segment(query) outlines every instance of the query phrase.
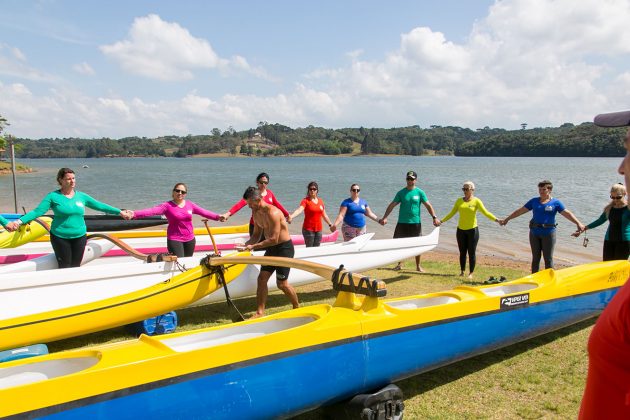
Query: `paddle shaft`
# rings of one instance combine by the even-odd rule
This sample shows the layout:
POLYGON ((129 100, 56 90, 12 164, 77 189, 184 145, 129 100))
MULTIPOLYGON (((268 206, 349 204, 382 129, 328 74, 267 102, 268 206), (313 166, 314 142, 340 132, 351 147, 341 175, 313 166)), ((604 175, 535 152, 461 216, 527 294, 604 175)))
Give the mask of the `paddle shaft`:
POLYGON ((202 219, 202 221, 204 224, 209 235, 213 246, 214 252, 215 254, 219 255, 218 248, 216 244, 215 240, 211 231, 211 230, 208 225, 208 219, 202 219))

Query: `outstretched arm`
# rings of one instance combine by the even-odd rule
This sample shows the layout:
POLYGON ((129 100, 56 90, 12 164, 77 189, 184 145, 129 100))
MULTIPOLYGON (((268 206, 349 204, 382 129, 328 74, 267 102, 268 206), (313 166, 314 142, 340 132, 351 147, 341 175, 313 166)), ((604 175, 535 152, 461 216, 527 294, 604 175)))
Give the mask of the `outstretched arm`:
POLYGON ((393 210, 399 203, 394 201, 392 201, 388 206, 383 216, 380 220, 380 224, 383 225, 387 224, 387 218, 389 215, 393 210))
POLYGON ((379 219, 377 215, 373 212, 369 206, 366 206, 365 213, 366 216, 373 220, 377 222, 379 222, 379 219))
POLYGON ((423 203, 433 220, 433 225, 437 227, 438 225, 439 227, 441 223, 440 221, 437 217, 433 207, 432 206, 430 202, 426 201, 423 203))
POLYGON ((561 212, 561 213, 564 217, 574 223, 579 231, 583 231, 585 230, 585 226, 581 223, 573 213, 567 209, 566 209, 561 212))
POLYGON ((290 214, 287 221, 288 221, 290 224, 293 219, 303 212, 305 208, 301 205, 294 211, 294 212, 290 214))
POLYGON ((345 216, 347 210, 347 206, 340 206, 339 213, 335 220, 330 228, 332 232, 334 232, 345 216))
POLYGON ((502 221, 501 225, 504 226, 509 222, 509 220, 513 219, 520 216, 521 215, 526 213, 530 210, 525 207, 521 207, 508 216, 502 221))

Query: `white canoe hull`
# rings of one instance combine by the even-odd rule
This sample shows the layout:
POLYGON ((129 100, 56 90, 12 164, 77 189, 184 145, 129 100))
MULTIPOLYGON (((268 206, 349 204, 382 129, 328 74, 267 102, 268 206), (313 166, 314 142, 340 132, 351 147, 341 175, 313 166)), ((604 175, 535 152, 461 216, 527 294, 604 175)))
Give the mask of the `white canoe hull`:
MULTIPOLYGON (((51 253, 37 258, 12 264, 6 264, 0 265, 0 274, 15 273, 39 271, 45 270, 58 269, 58 264, 55 255, 51 253)), ((109 251, 114 247, 114 243, 103 239, 95 239, 93 240, 88 240, 85 249, 81 265, 84 265, 94 260, 99 258, 109 251)))
MULTIPOLYGON (((138 261, 126 263, 79 267, 60 270, 51 270, 40 272, 0 274, 0 319, 7 319, 64 308, 101 300, 139 290, 170 279, 181 272, 179 265, 191 268, 198 265, 200 258, 206 254, 200 254, 193 257, 180 259, 178 263, 168 262, 152 263, 148 264, 138 261)), ((439 237, 439 227, 425 237, 381 240, 371 240, 372 234, 368 234, 355 238, 353 241, 315 248, 296 247, 295 258, 332 266, 344 265, 347 270, 358 272, 376 268, 418 255, 431 250, 437 246, 439 237)), ((229 284, 230 295, 234 298, 249 296, 256 294, 256 281, 259 271, 259 266, 253 265, 247 267, 242 274, 229 284)), ((289 278, 290 284, 297 286, 320 281, 320 277, 301 270, 292 269, 289 278)), ((224 290, 219 290, 194 303, 198 305, 225 300, 224 290)), ((269 290, 277 290, 275 275, 269 279, 269 290)), ((262 255, 264 252, 255 252, 254 255, 262 255)))

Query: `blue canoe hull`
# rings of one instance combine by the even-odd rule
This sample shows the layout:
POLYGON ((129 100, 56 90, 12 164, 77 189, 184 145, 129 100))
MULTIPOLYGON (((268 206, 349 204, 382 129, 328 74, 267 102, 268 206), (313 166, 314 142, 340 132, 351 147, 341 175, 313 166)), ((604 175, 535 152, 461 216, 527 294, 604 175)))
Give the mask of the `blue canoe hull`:
POLYGON ((507 310, 502 310, 388 331, 376 335, 353 338, 211 369, 51 407, 25 414, 31 416, 57 418, 136 418, 139 406, 143 415, 148 418, 275 418, 292 416, 326 404, 346 399, 360 393, 372 391, 393 382, 448 364, 537 336, 598 315, 613 297, 618 287, 587 294, 573 296, 507 310))

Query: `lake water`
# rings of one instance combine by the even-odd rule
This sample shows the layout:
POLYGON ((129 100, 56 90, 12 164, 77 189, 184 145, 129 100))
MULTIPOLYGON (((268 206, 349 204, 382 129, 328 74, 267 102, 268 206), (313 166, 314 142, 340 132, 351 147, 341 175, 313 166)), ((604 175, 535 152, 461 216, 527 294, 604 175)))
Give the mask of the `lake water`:
MULTIPOLYGON (((624 180, 615 172, 621 158, 472 158, 450 157, 323 157, 237 158, 186 158, 44 159, 18 161, 35 169, 33 174, 17 174, 18 206, 32 209, 46 193, 56 188, 55 176, 59 167, 68 166, 77 172, 77 188, 100 200, 119 207, 134 209, 151 206, 170 198, 170 192, 175 182, 185 182, 189 188, 188 199, 218 213, 224 212, 239 199, 248 185, 253 185, 257 174, 264 171, 270 174, 270 187, 288 210, 293 211, 305 194, 307 182, 315 179, 320 185, 320 196, 325 200, 329 216, 333 219, 337 215, 339 203, 349 195, 349 186, 355 182, 361 184, 361 197, 366 199, 375 213, 380 217, 397 191, 405 186, 405 171, 414 170, 419 174, 418 186, 426 192, 439 217, 449 212, 456 198, 460 196, 462 183, 471 179, 476 185, 476 194, 497 217, 503 218, 537 195, 537 182, 549 178, 554 184, 553 196, 560 199, 584 224, 597 218, 608 201, 610 184, 624 180)), ((530 216, 526 214, 501 227, 479 214, 481 239, 478 249, 485 254, 529 260, 528 223, 530 216)), ((575 226, 562 216, 558 216, 558 243, 555 257, 559 262, 574 263, 600 260, 605 226, 589 233, 590 245, 582 248, 582 239, 571 238, 575 226)), ((14 207, 11 175, 0 177, 0 212, 12 212, 14 207)), ((456 216, 443 226, 439 249, 455 250, 456 216)), ((368 231, 376 232, 376 238, 390 238, 398 215, 396 209, 385 227, 368 220, 368 231)), ((249 209, 244 209, 231 218, 230 223, 245 223, 249 218, 249 209)), ((425 233, 430 231, 431 219, 423 207, 422 216, 425 233)), ((299 234, 302 220, 301 216, 291 227, 292 232, 299 234)))

